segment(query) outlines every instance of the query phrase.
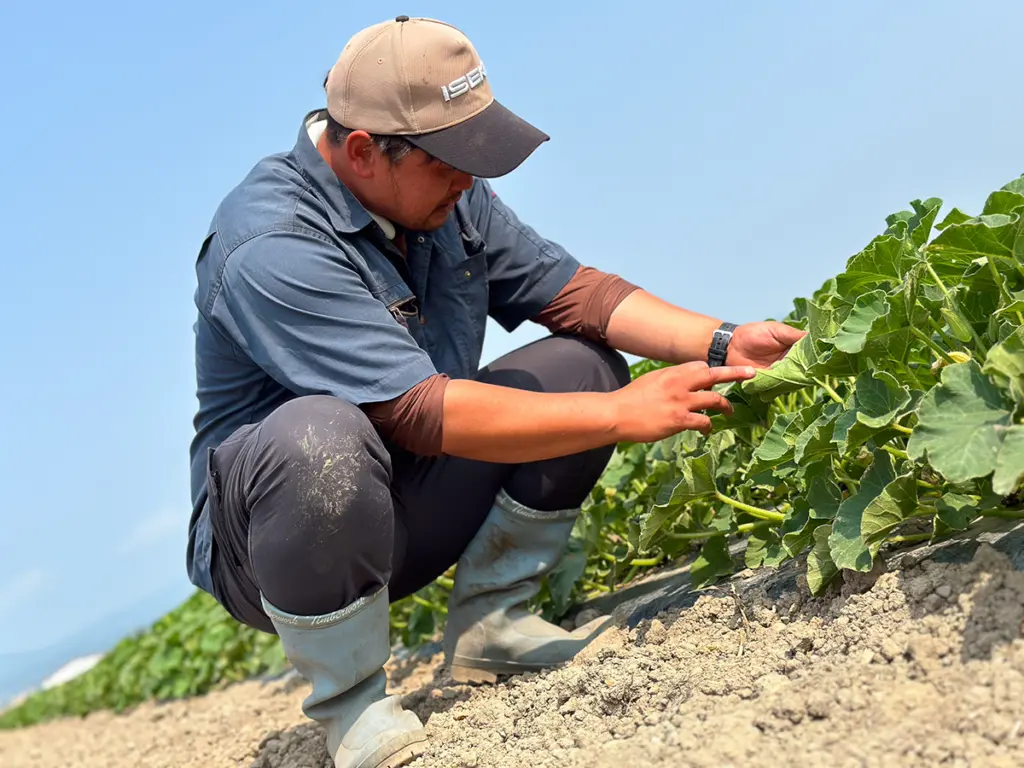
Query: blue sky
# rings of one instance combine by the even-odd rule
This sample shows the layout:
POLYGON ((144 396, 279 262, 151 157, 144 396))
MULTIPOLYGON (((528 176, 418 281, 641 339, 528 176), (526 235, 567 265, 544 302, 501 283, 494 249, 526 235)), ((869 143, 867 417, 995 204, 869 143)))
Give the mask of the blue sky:
MULTIPOLYGON (((559 2, 198 3, 4 4, 0 14, 1 145, 6 148, 0 199, 4 301, 0 302, 0 400, 6 407, 0 447, 0 653, 37 648, 66 638, 105 615, 154 595, 137 620, 153 619, 189 593, 183 558, 189 507, 187 454, 194 408, 192 340, 194 256, 217 202, 262 155, 290 148, 305 112, 322 104, 321 80, 349 36, 363 26, 400 14, 440 17, 462 27, 480 50, 498 98, 553 136, 523 167, 494 186, 525 220, 593 266, 617 272, 675 303, 740 323, 785 314, 795 296, 807 295, 884 227, 884 217, 916 197, 935 196, 976 211, 987 193, 1024 171, 1018 48, 1024 5, 1013 2, 709 3, 559 2)), ((540 335, 533 327, 508 336, 494 326, 487 344, 488 358, 540 335)))

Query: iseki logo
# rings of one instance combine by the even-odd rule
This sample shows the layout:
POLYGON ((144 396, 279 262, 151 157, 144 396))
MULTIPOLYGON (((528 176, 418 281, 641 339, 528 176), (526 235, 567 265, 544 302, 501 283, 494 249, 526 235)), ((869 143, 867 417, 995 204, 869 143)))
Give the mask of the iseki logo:
POLYGON ((464 75, 452 81, 447 85, 441 87, 443 97, 445 102, 449 102, 455 98, 466 93, 482 84, 486 76, 486 71, 482 63, 464 75))

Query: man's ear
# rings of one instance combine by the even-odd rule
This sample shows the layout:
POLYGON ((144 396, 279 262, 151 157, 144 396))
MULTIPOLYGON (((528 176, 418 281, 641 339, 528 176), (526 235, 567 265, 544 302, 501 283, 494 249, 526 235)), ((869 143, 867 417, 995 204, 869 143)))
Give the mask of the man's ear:
POLYGON ((380 153, 367 132, 357 130, 348 134, 341 149, 344 155, 345 161, 357 177, 369 179, 378 171, 382 157, 380 153))

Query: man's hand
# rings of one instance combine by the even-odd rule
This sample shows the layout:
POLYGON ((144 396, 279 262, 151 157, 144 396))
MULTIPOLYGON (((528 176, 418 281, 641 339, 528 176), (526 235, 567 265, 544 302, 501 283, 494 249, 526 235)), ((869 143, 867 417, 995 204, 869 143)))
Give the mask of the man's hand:
POLYGON ((743 324, 736 328, 729 344, 726 362, 726 366, 752 366, 756 368, 768 368, 773 363, 783 358, 792 346, 807 333, 780 322, 768 321, 743 324))
POLYGON ((616 401, 617 424, 621 440, 636 442, 653 442, 687 430, 696 430, 706 435, 711 431, 710 417, 700 412, 709 409, 732 414, 732 406, 725 397, 711 389, 715 384, 747 380, 755 376, 754 368, 746 366, 724 366, 711 368, 704 362, 691 362, 680 365, 656 370, 640 376, 625 387, 612 394, 616 401))

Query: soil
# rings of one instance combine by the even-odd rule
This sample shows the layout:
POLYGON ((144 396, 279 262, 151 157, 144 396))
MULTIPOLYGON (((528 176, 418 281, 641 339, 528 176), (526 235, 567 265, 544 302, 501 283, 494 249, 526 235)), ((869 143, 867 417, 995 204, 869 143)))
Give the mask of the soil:
MULTIPOLYGON (((808 766, 836 768, 907 766, 1024 766, 1024 575, 999 551, 983 543, 969 562, 955 563, 926 559, 900 570, 852 575, 822 598, 811 598, 802 579, 782 593, 764 579, 738 579, 703 593, 691 607, 667 610, 634 626, 611 628, 568 665, 540 674, 512 678, 492 686, 457 686, 445 677, 440 659, 390 665, 391 684, 426 724, 430 744, 413 768, 560 768, 629 766, 808 766)), ((300 678, 269 683, 247 682, 194 700, 144 705, 120 717, 105 712, 0 734, 0 765, 10 768, 45 766, 249 766, 253 768, 330 768, 320 727, 304 719, 298 707, 308 688, 300 678)))

